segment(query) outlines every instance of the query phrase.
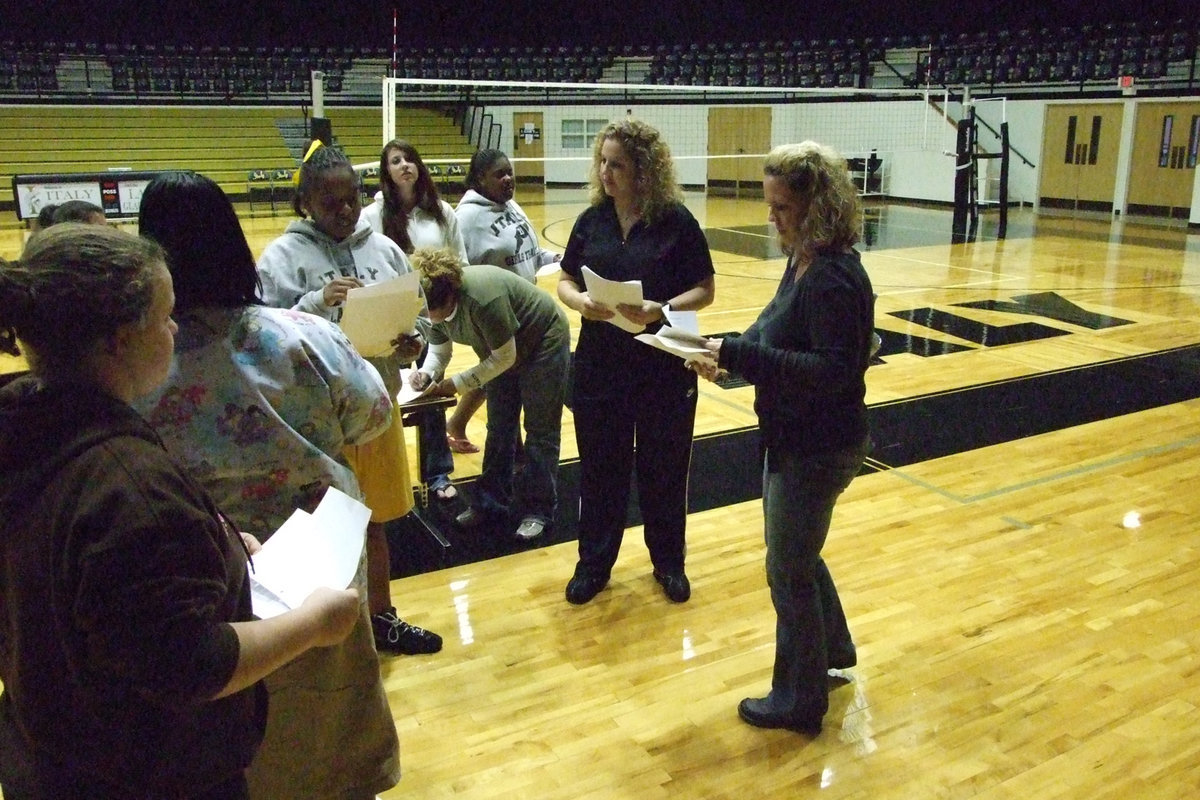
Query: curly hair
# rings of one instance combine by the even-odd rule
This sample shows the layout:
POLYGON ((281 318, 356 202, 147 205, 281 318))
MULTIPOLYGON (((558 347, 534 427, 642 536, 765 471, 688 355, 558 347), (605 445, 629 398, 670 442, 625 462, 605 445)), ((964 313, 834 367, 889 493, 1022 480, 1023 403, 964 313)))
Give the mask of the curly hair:
POLYGON ((380 158, 380 187, 384 201, 382 217, 384 233, 396 243, 407 254, 412 254, 414 247, 407 231, 408 215, 401 200, 398 187, 390 175, 389 162, 393 151, 401 152, 405 159, 416 166, 418 173, 414 190, 417 206, 431 215, 444 230, 447 223, 438 192, 429 170, 413 145, 404 140, 393 139, 384 146, 380 158))
POLYGON ((682 193, 677 181, 675 169, 669 148, 656 128, 635 119, 624 119, 609 123, 597 136, 593 149, 593 159, 589 174, 589 200, 592 205, 600 205, 607 199, 600 177, 601 151, 606 140, 615 140, 633 164, 639 191, 640 210, 644 220, 649 224, 665 209, 682 201, 682 193))
POLYGON ((768 154, 764 162, 764 175, 781 178, 805 212, 794 251, 796 255, 809 258, 820 252, 839 251, 858 242, 861 212, 857 192, 851 180, 845 159, 833 148, 811 141, 779 145, 768 154))
POLYGON ((68 375, 78 371, 81 357, 126 324, 144 322, 153 298, 155 270, 166 261, 162 248, 152 241, 110 227, 73 222, 57 224, 31 237, 19 261, 0 261, 0 350, 18 356, 23 345, 32 369, 42 375, 68 375))
POLYGON ((426 299, 427 306, 432 309, 441 308, 459 296, 463 281, 463 269, 457 253, 449 248, 419 248, 410 256, 410 262, 414 270, 419 273, 422 289, 426 299))
POLYGON ((303 162, 298 172, 297 189, 293 197, 292 204, 293 209, 298 216, 305 217, 302 200, 309 196, 314 182, 321 173, 336 169, 347 169, 358 178, 351 162, 344 152, 338 148, 326 145, 322 145, 311 152, 309 158, 303 162))

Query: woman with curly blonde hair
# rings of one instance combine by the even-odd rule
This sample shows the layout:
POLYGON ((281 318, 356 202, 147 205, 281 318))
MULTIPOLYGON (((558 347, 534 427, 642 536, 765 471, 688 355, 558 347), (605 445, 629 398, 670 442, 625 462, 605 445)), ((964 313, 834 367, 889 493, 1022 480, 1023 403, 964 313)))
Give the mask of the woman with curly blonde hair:
POLYGON ((680 359, 636 341, 628 328, 658 330, 666 321, 668 307, 678 311, 697 310, 710 304, 714 296, 714 271, 707 243, 696 220, 683 204, 668 146, 654 127, 632 118, 611 123, 596 137, 591 172, 591 205, 576 220, 563 259, 558 291, 561 301, 583 317, 573 369, 572 404, 580 462, 579 560, 565 593, 569 603, 588 603, 607 584, 621 544, 635 463, 641 514, 654 577, 672 602, 686 602, 692 591, 684 570, 687 483, 696 403, 696 377, 680 359), (583 267, 609 280, 642 282, 643 303, 609 308, 590 299, 583 276, 583 267))
POLYGON ((683 197, 679 187, 672 158, 668 147, 654 128, 636 119, 626 119, 610 123, 598 136, 593 146, 593 162, 589 172, 589 200, 592 205, 603 204, 607 194, 601 172, 603 159, 602 150, 606 142, 612 141, 620 148, 631 162, 639 177, 637 200, 643 220, 651 221, 668 208, 682 203, 683 197))
POLYGON ((446 249, 419 249, 412 254, 412 263, 420 275, 432 326, 428 332, 429 355, 410 379, 413 389, 429 389, 430 395, 450 397, 481 388, 487 399, 487 427, 482 472, 473 489, 470 506, 455 518, 463 529, 507 527, 520 541, 539 537, 555 518, 562 411, 569 357, 569 329, 564 312, 548 293, 511 271, 490 265, 461 266, 455 253, 446 249), (446 378, 444 374, 455 342, 471 347, 480 360, 475 366, 446 378), (514 449, 523 413, 524 419, 524 463, 517 469, 514 449))

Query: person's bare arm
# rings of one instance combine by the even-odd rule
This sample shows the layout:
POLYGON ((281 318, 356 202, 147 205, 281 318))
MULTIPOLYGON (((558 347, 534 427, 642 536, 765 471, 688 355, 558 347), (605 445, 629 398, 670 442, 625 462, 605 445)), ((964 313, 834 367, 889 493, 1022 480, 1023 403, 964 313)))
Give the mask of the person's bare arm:
POLYGON ((615 312, 606 306, 593 301, 588 293, 581 288, 573 279, 564 273, 557 285, 558 296, 563 303, 580 314, 584 319, 599 320, 607 320, 612 318, 615 312))
POLYGON ((239 643, 239 658, 233 675, 213 699, 228 696, 249 687, 311 648, 339 644, 349 633, 359 616, 359 594, 355 589, 339 590, 318 587, 298 608, 270 619, 231 623, 239 643))

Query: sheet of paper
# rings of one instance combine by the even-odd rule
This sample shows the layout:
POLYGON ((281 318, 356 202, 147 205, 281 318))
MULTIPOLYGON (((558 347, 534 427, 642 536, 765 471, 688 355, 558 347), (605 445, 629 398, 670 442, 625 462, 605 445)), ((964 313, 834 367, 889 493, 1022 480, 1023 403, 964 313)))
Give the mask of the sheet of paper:
POLYGON ((366 357, 388 355, 392 350, 391 341, 401 334, 413 330, 416 319, 423 306, 419 291, 419 273, 411 272, 390 280, 352 289, 348 292, 339 325, 360 354, 366 357))
POLYGON ((677 311, 666 305, 666 321, 671 328, 677 331, 683 331, 699 336, 699 331, 698 316, 696 311, 677 311))
POLYGON ((598 275, 585 265, 581 270, 585 284, 585 288, 592 300, 614 310, 614 316, 607 321, 626 331, 632 333, 640 333, 645 327, 626 318, 615 310, 618 304, 641 305, 643 301, 641 281, 622 282, 609 280, 598 275))
POLYGON ((368 507, 331 486, 312 515, 299 509, 265 542, 261 550, 253 556, 253 569, 251 573, 253 609, 256 616, 265 619, 297 607, 319 586, 345 590, 353 582, 364 547, 366 527, 371 513, 368 507))
POLYGON ((696 334, 664 325, 656 334, 645 333, 634 336, 637 340, 651 346, 682 358, 687 362, 698 360, 703 360, 715 362, 715 355, 704 346, 705 338, 696 334))
POLYGON ((428 396, 429 393, 436 384, 436 382, 431 380, 428 386, 423 390, 417 390, 412 388, 410 382, 410 377, 417 368, 404 368, 400 370, 400 377, 401 385, 396 397, 396 404, 402 406, 412 403, 428 396))

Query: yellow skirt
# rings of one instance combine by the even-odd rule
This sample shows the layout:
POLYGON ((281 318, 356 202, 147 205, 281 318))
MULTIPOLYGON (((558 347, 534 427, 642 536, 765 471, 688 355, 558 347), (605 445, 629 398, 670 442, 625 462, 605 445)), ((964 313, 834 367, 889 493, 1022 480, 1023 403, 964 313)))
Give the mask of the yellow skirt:
POLYGON ((410 477, 403 428, 396 413, 392 423, 384 433, 362 445, 350 445, 345 448, 344 453, 359 482, 366 504, 372 511, 371 522, 383 523, 405 516, 414 506, 413 484, 410 477))

